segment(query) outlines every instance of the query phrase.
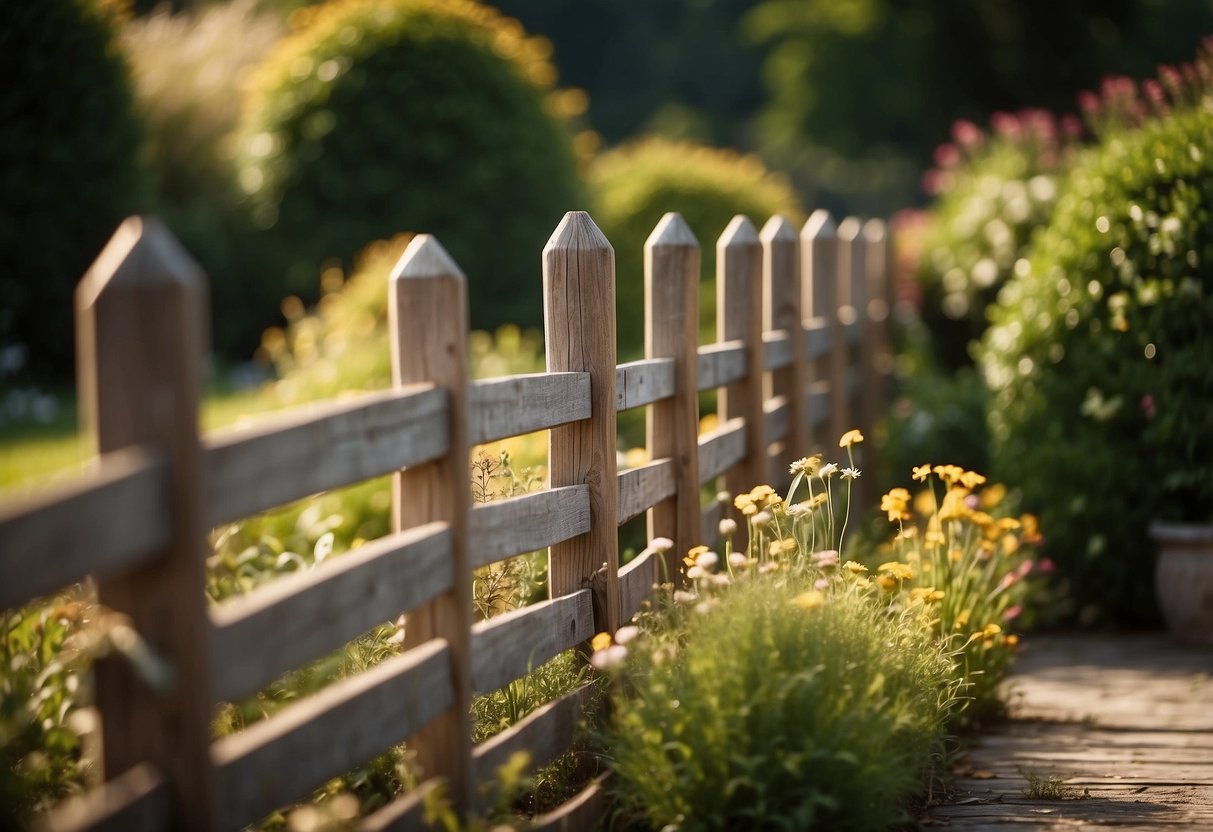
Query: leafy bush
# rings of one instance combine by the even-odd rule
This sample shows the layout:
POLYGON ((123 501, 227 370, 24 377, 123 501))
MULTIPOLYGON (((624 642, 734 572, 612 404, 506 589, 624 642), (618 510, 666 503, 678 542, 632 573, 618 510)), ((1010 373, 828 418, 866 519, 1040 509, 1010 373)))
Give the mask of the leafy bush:
POLYGON ((265 11, 265 0, 232 0, 173 15, 166 4, 124 26, 121 43, 132 70, 140 109, 150 125, 149 157, 154 174, 156 210, 204 269, 211 281, 215 347, 222 356, 244 360, 252 351, 263 328, 278 319, 278 305, 284 292, 271 277, 278 266, 253 236, 253 223, 236 182, 234 131, 240 116, 242 97, 239 93, 249 72, 284 34, 286 27, 280 13, 265 11))
POLYGON ((145 130, 135 115, 129 72, 115 46, 116 11, 99 0, 47 0, 35 3, 4 3, 0 8, 0 77, 7 79, 0 96, 0 203, 5 207, 5 220, 0 225, 0 257, 5 265, 0 278, 0 366, 70 377, 73 361, 72 294, 77 283, 123 218, 146 207, 146 175, 140 161, 145 130))
MULTIPOLYGON (((747 214, 759 227, 772 215, 783 213, 795 222, 804 213, 785 178, 766 169, 757 158, 689 143, 650 138, 608 152, 595 161, 590 177, 595 203, 595 218, 616 251, 618 343, 621 355, 637 355, 643 348, 643 245, 665 212, 679 211, 699 240, 705 281, 715 274, 715 242, 735 214, 747 214)), ((715 295, 711 290, 700 293, 705 325, 714 326, 715 295)))
POLYGON ((1088 617, 1103 615, 1129 624, 1153 621, 1155 614, 1149 579, 1147 525, 1151 519, 1165 517, 1209 521, 1213 514, 1213 379, 1207 367, 1213 351, 1213 164, 1208 151, 1213 139, 1213 96, 1175 87, 1178 92, 1198 99, 1171 112, 1147 120, 1139 128, 1112 130, 1097 149, 1083 156, 1028 264, 1003 290, 981 349, 985 379, 996 396, 990 415, 996 473, 1023 490, 1025 507, 1039 512, 1049 531, 1048 550, 1071 581, 1073 593, 1088 617))
POLYGON ((516 23, 471 0, 336 0, 296 12, 294 32, 283 40, 255 75, 241 128, 239 183, 252 199, 255 222, 277 243, 289 269, 283 289, 307 295, 326 258, 348 263, 367 242, 406 231, 434 232, 468 275, 476 302, 472 310, 474 327, 540 322, 539 251, 564 212, 585 202, 566 118, 585 108, 584 94, 554 92, 548 42, 527 37, 516 23))
POLYGON ((937 168, 924 177, 925 188, 936 196, 922 239, 923 253, 916 275, 922 291, 921 337, 929 343, 929 354, 939 366, 948 370, 970 365, 969 343, 982 335, 986 325, 986 310, 1027 250, 1032 231, 1050 216, 1058 195, 1059 179, 1081 126, 1074 116, 1059 121, 1043 110, 1029 110, 1018 114, 998 113, 992 120, 993 130, 988 134, 969 121, 958 121, 953 128, 953 141, 936 149, 937 168))

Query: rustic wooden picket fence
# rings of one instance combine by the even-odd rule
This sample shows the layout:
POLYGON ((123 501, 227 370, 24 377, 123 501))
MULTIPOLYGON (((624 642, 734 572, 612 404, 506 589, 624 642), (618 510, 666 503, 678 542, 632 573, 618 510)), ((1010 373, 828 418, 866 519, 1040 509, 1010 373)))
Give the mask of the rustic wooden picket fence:
MULTIPOLYGON (((679 215, 666 215, 645 246, 645 360, 616 365, 614 251, 586 213, 568 213, 543 251, 547 372, 469 382, 466 356, 468 303, 465 277, 433 236, 416 236, 389 280, 393 389, 294 411, 257 426, 199 437, 197 420, 207 312, 205 277, 168 231, 152 218, 124 222, 83 280, 77 294, 80 400, 100 453, 91 473, 29 501, 0 509, 0 610, 94 576, 100 603, 126 616, 166 673, 138 673, 139 663, 107 658, 94 666, 96 708, 102 725, 103 785, 45 818, 48 828, 240 829, 403 740, 415 749, 427 783, 359 823, 364 830, 420 827, 424 795, 442 780, 455 807, 475 809, 481 785, 518 749, 544 765, 571 747, 585 688, 553 701, 494 738, 472 747, 468 711, 473 695, 495 690, 602 629, 613 631, 635 613, 661 574, 678 575, 681 552, 712 540, 728 506, 700 500, 704 485, 734 493, 780 479, 790 460, 830 445, 845 430, 857 426, 870 436, 885 381, 889 259, 885 224, 849 218, 838 224, 818 210, 800 231, 776 216, 759 233, 746 217, 735 217, 717 243, 718 343, 698 347, 700 245, 679 215), (395 471, 393 533, 307 572, 291 574, 235 600, 208 606, 203 593, 207 530, 309 495, 395 471), (234 735, 213 741, 208 730, 216 703, 250 696, 286 672, 331 651, 407 611, 407 650, 359 675, 345 679, 234 735), (468 451, 478 444, 549 428, 549 489, 471 507, 468 451), (550 546, 550 600, 473 624, 471 571, 493 562, 550 546), (647 511, 649 534, 675 540, 664 573, 652 553, 619 566, 617 527, 647 511), (649 464, 617 472, 616 412, 646 406, 649 464), (719 427, 699 435, 698 392, 719 388, 719 427)), ((535 826, 582 829, 602 812, 602 783, 598 781, 535 826)))

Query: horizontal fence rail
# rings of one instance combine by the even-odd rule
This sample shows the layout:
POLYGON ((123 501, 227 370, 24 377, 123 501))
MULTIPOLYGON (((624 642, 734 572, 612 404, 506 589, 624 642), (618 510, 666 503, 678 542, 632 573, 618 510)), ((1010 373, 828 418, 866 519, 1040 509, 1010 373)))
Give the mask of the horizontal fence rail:
MULTIPOLYGON (((78 294, 82 397, 101 452, 88 474, 0 508, 0 608, 15 608, 93 575, 100 603, 122 613, 179 683, 153 691, 120 659, 96 667, 106 781, 39 820, 47 829, 238 829, 307 796, 320 785, 404 741, 417 756, 423 783, 359 823, 362 829, 418 829, 427 797, 438 786, 459 813, 491 805, 494 772, 520 750, 534 767, 552 762, 578 743, 580 720, 596 707, 592 685, 578 686, 474 747, 467 717, 472 696, 498 691, 550 660, 631 619, 658 590, 681 584, 687 548, 716 542, 719 520, 734 515, 731 494, 763 482, 785 485, 789 461, 825 448, 848 428, 871 429, 885 386, 888 240, 883 222, 835 221, 820 210, 799 230, 778 216, 759 229, 738 216, 717 241, 717 341, 699 345, 700 243, 679 215, 666 215, 646 243, 645 358, 619 364, 615 339, 614 251, 586 213, 569 213, 543 251, 548 371, 474 381, 466 373, 467 279, 433 237, 415 237, 383 290, 388 293, 393 388, 277 414, 253 426, 200 435, 197 418, 206 298, 202 272, 155 220, 128 219, 87 275, 78 294), (234 599, 207 605, 202 595, 207 531, 318 493, 393 474, 393 531, 307 570, 276 579, 234 599), (209 739, 214 704, 239 701, 387 622, 400 622, 401 651, 218 741, 209 739), (540 490, 473 506, 467 474, 472 447, 538 431, 549 431, 549 484, 540 490), (548 550, 548 599, 477 623, 471 618, 472 573, 514 557, 548 550), (617 471, 616 413, 646 410, 646 463, 617 471), (618 527, 644 515, 648 536, 672 539, 669 551, 648 549, 620 566, 618 527), (716 423, 701 425, 700 393, 718 393, 716 423)), ((534 819, 534 828, 583 828, 605 812, 606 782, 600 776, 559 809, 534 819)), ((872 465, 874 448, 865 442, 861 463, 872 465)))

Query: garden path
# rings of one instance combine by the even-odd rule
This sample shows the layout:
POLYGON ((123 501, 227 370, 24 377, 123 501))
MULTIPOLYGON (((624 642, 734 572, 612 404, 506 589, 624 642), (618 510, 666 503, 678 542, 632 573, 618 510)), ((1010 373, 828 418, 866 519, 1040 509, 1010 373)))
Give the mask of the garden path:
POLYGON ((954 794, 946 804, 933 807, 921 825, 977 832, 1023 832, 1027 830, 1114 829, 1118 832, 1151 832, 1174 829, 1213 830, 1213 648, 1182 648, 1161 635, 1039 635, 1027 639, 1010 684, 1011 720, 983 732, 957 764, 954 794), (1032 781, 1043 796, 1029 797, 1032 781))

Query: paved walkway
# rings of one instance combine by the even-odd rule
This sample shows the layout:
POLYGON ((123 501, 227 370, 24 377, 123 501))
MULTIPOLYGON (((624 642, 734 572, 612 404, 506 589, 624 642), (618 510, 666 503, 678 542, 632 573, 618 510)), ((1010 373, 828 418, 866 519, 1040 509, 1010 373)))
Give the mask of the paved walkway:
POLYGON ((1024 832, 1028 830, 1115 830, 1119 832, 1154 832, 1180 829, 1213 830, 1213 648, 1183 648, 1160 635, 1040 636, 1028 638, 1011 682, 1011 722, 985 731, 958 762, 955 794, 947 805, 934 807, 922 826, 981 832, 1024 832))

